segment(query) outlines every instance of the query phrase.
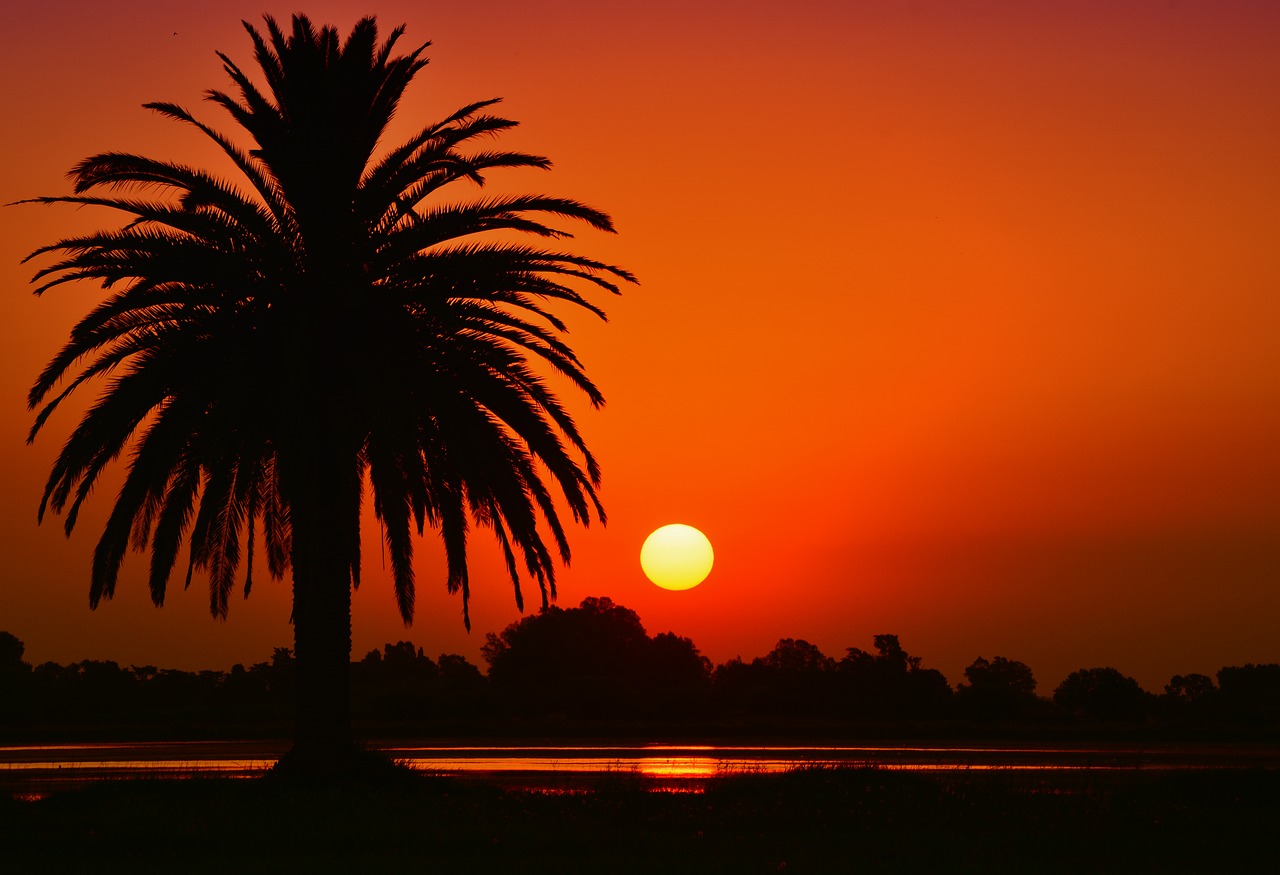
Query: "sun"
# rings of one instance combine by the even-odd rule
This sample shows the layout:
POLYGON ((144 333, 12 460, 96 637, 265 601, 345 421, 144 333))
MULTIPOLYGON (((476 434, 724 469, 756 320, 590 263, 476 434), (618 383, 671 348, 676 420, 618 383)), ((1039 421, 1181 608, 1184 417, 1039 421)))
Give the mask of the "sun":
POLYGON ((661 527, 648 536, 641 549, 640 562, 645 575, 658 586, 670 590, 686 590, 695 587, 705 579, 711 570, 714 560, 711 543, 703 533, 694 527, 682 524, 669 524, 661 527))

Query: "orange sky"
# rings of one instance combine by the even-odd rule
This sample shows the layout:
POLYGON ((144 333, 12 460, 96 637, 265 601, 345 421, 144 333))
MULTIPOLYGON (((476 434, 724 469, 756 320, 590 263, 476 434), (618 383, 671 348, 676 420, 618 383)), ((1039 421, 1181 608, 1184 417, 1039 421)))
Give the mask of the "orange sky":
MULTIPOLYGON (((1270 2, 934 2, 642 3, 624 12, 584 0, 439 5, 390 0, 379 4, 306 3, 308 14, 346 29, 367 10, 436 45, 402 113, 404 126, 495 95, 524 126, 506 144, 550 155, 556 170, 508 177, 510 186, 581 198, 613 213, 620 236, 581 235, 578 250, 634 269, 644 285, 609 305, 609 326, 575 320, 572 340, 610 400, 603 413, 582 412, 584 430, 604 465, 609 527, 576 533, 574 565, 562 574, 561 605, 602 594, 637 610, 649 629, 689 635, 714 660, 762 655, 782 636, 807 638, 835 657, 888 631, 956 683, 974 657, 1002 655, 1030 663, 1046 692, 1073 668, 1112 664, 1157 691, 1171 675, 1280 658, 1280 68, 1280 6, 1270 2), (645 534, 673 520, 699 526, 715 544, 718 565, 701 588, 670 594, 645 582, 636 559, 645 534)), ((223 623, 211 620, 199 584, 152 609, 138 561, 127 566, 115 601, 88 611, 88 560, 112 492, 104 487, 69 542, 56 521, 34 525, 42 478, 73 422, 65 414, 28 448, 25 389, 100 292, 88 286, 32 299, 21 256, 60 235, 113 221, 93 211, 6 206, 1 237, 0 548, 0 627, 25 639, 31 661, 102 658, 193 669, 259 661, 290 641, 288 584, 263 585, 223 623)), ((65 170, 90 153, 117 148, 204 162, 213 156, 186 131, 139 108, 147 100, 175 100, 222 124, 199 94, 225 84, 214 50, 250 61, 239 19, 291 13, 290 6, 15 0, 0 27, 0 202, 66 191, 65 170)), ((478 660, 484 636, 519 618, 492 552, 474 556, 473 634, 462 631, 459 601, 444 594, 441 555, 430 538, 419 550, 418 622, 408 631, 398 621, 370 515, 362 586, 355 600, 355 653, 399 639, 478 660)))

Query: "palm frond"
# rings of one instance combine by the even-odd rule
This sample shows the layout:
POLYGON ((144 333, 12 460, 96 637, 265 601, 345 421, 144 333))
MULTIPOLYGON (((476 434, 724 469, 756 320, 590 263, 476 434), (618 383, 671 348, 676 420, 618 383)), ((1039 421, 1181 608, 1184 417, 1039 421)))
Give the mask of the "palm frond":
POLYGON ((267 15, 261 28, 244 23, 253 51, 252 70, 219 53, 229 86, 204 94, 234 124, 222 131, 173 102, 148 102, 146 108, 212 142, 233 170, 230 177, 179 162, 120 152, 92 154, 72 170, 72 193, 28 202, 109 210, 120 220, 115 227, 58 240, 33 252, 36 294, 86 280, 107 290, 37 377, 28 395, 34 439, 85 385, 102 385, 51 467, 38 512, 62 512, 68 534, 105 470, 127 453, 127 472, 94 554, 90 603, 112 597, 128 549, 151 552, 148 584, 153 602, 162 604, 181 550, 188 550, 187 587, 196 571, 208 573, 210 612, 223 617, 242 561, 244 595, 254 587, 254 554, 260 539, 270 576, 282 577, 320 537, 352 586, 360 582, 360 509, 366 477, 391 558, 395 603, 408 624, 416 607, 413 534, 436 528, 445 548, 446 588, 461 595, 463 622, 470 628, 468 550, 472 525, 490 530, 503 554, 518 605, 523 609, 522 580, 536 580, 544 606, 555 593, 557 563, 571 560, 566 519, 585 525, 606 519, 598 494, 601 468, 552 383, 563 381, 597 407, 605 398, 565 336, 567 311, 606 315, 595 299, 636 281, 626 269, 561 249, 577 228, 613 232, 610 216, 575 199, 538 194, 461 197, 455 183, 483 186, 492 172, 551 167, 542 155, 490 147, 487 141, 517 126, 494 111, 497 100, 478 100, 420 128, 403 143, 377 150, 431 44, 400 51, 403 26, 380 38, 374 18, 361 19, 345 36, 296 14, 286 27, 267 15), (340 467, 323 496, 309 486, 308 464, 340 467))

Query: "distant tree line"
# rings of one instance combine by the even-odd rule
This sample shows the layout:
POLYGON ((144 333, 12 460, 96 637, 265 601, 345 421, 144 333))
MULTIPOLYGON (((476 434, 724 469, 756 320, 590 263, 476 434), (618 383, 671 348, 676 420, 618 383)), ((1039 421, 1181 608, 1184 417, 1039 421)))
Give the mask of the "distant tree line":
MULTIPOLYGON (((620 730, 655 725, 693 731, 781 731, 912 725, 946 727, 1158 726, 1280 729, 1280 663, 1223 667, 1214 679, 1201 674, 1175 675, 1158 695, 1111 666, 1072 671, 1048 696, 1041 696, 1029 665, 1003 656, 975 658, 954 689, 943 674, 907 652, 895 634, 875 635, 870 652, 852 646, 837 660, 805 640, 784 638, 765 656, 713 665, 689 639, 667 632, 649 636, 636 613, 605 598, 587 598, 575 609, 547 608, 487 637, 482 652, 488 674, 462 656, 447 653, 434 660, 408 642, 390 643, 352 663, 353 713, 366 732, 481 730, 498 734, 513 727, 620 730)), ((11 732, 51 728, 121 730, 177 735, 287 733, 294 676, 292 652, 279 647, 267 662, 220 671, 190 672, 88 660, 66 665, 25 663, 23 641, 0 631, 0 726, 11 732)))

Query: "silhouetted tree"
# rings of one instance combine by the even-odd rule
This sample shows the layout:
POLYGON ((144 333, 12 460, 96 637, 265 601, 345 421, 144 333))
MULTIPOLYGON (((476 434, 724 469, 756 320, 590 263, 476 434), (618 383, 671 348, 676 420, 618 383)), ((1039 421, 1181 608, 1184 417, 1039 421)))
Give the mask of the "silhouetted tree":
MULTIPOLYGON (((402 641, 370 652, 352 668, 354 710, 358 721, 364 721, 367 725, 398 724, 419 724, 424 721, 445 718, 474 717, 486 712, 487 682, 477 667, 461 655, 442 653, 437 661, 427 657, 421 648, 402 641)), ((402 727, 396 731, 413 730, 411 725, 402 727)))
POLYGON ((219 720, 228 716, 221 708, 223 673, 209 670, 197 672, 157 668, 153 666, 133 666, 128 670, 133 679, 132 691, 133 699, 129 706, 127 722, 134 722, 162 728, 171 734, 183 734, 195 726, 219 720))
POLYGON ((1229 720, 1253 724, 1280 725, 1280 664, 1250 664, 1224 667, 1217 673, 1220 703, 1222 715, 1229 720))
POLYGON ((30 694, 31 666, 23 660, 25 649, 24 642, 16 636, 8 632, 0 631, 0 723, 13 723, 26 718, 30 708, 30 694))
POLYGON ((1152 698, 1135 680, 1110 667, 1077 670, 1071 673, 1054 691, 1052 702, 1067 713, 1080 717, 1102 721, 1135 721, 1145 717, 1152 698))
POLYGON ((25 652, 25 645, 23 641, 13 634, 6 631, 0 631, 0 672, 13 672, 30 670, 30 666, 22 660, 25 652))
POLYGON ((381 653, 375 650, 370 652, 363 662, 376 667, 378 677, 395 681, 414 682, 426 684, 437 679, 439 672, 435 662, 425 655, 421 647, 416 648, 411 642, 401 641, 394 644, 385 644, 381 653))
POLYGON ((42 722, 102 724, 116 722, 135 713, 138 704, 137 687, 138 681, 134 674, 114 661, 83 660, 63 666, 50 662, 42 663, 33 669, 32 680, 36 688, 34 709, 42 722))
POLYGON ((1212 678, 1202 674, 1194 673, 1186 675, 1174 675, 1164 689, 1164 693, 1159 698, 1160 713, 1166 720, 1204 722, 1213 718, 1218 702, 1218 689, 1212 678))
POLYGON ((1200 702, 1214 694, 1217 688, 1212 678, 1202 674, 1193 673, 1186 675, 1174 675, 1165 687, 1165 695, 1171 699, 1184 703, 1190 704, 1200 702))
POLYGON ((739 658, 717 668, 713 677, 720 705, 739 715, 803 716, 808 717, 828 714, 832 709, 835 662, 814 645, 802 639, 783 638, 778 642, 770 653, 745 665, 739 658))
POLYGON ((953 693, 945 677, 938 670, 921 668, 921 658, 909 655, 901 645, 897 635, 883 634, 874 636, 875 655, 857 648, 849 648, 837 667, 841 683, 843 710, 856 716, 876 718, 925 718, 942 716, 948 709, 953 693))
POLYGON ((435 662, 425 655, 422 649, 405 640, 393 644, 385 644, 381 652, 373 649, 354 667, 352 677, 353 697, 357 718, 401 720, 422 719, 430 714, 432 704, 438 697, 439 670, 435 662))
POLYGON ((439 693, 442 711, 447 714, 462 717, 472 717, 487 714, 490 710, 487 680, 478 667, 463 656, 456 654, 441 654, 437 661, 439 672, 439 693))
POLYGON ((252 665, 247 669, 241 664, 233 665, 220 686, 223 702, 228 713, 236 715, 239 720, 248 723, 272 723, 281 721, 287 714, 282 707, 292 697, 292 667, 289 667, 287 676, 273 677, 272 664, 265 662, 252 665), (276 689, 286 683, 285 689, 276 689))
POLYGON ((757 660, 746 664, 739 655, 725 662, 714 667, 712 673, 712 683, 717 699, 717 705, 721 713, 740 717, 742 712, 751 712, 756 710, 756 705, 768 692, 762 688, 762 671, 757 660))
POLYGON ((242 176, 236 184, 182 163, 104 152, 73 168, 74 194, 37 202, 106 206, 129 216, 121 228, 57 241, 32 253, 60 256, 36 275, 37 293, 80 279, 123 286, 84 318, 36 381, 28 398, 36 414, 32 438, 73 389, 110 373, 113 378, 74 430, 53 466, 39 510, 64 511, 67 532, 107 465, 131 444, 127 474, 94 555, 89 603, 112 597, 127 547, 151 550, 150 591, 160 605, 184 538, 191 541, 188 569, 208 572, 212 614, 222 617, 244 552, 244 593, 252 587, 255 529, 261 533, 271 576, 292 570, 297 697, 295 746, 285 762, 304 772, 345 769, 353 754, 349 691, 351 587, 359 583, 361 497, 366 476, 385 532, 399 610, 407 624, 414 614, 411 528, 438 527, 445 545, 448 589, 461 592, 465 621, 469 588, 466 558, 468 518, 493 529, 521 604, 520 567, 538 582, 544 606, 554 591, 556 559, 544 542, 544 525, 564 562, 570 551, 556 501, 581 523, 604 514, 596 495, 599 469, 569 415, 528 360, 541 359, 599 405, 602 397, 560 335, 565 326, 546 304, 560 302, 599 313, 574 284, 612 291, 629 273, 597 261, 513 240, 513 232, 554 240, 569 235, 546 222, 564 218, 611 231, 607 215, 571 200, 538 195, 459 199, 449 183, 480 182, 491 168, 548 167, 547 159, 519 152, 474 149, 474 142, 515 126, 486 112, 496 101, 472 103, 375 158, 377 146, 409 83, 425 64, 424 47, 393 56, 402 27, 380 44, 374 18, 361 20, 346 38, 294 15, 289 33, 267 16, 265 35, 246 23, 266 90, 226 56, 219 55, 235 89, 207 92, 252 142, 249 150, 172 103, 147 104, 160 115, 193 127, 218 147, 242 176))
POLYGON ((1029 665, 997 655, 991 660, 979 657, 963 671, 968 683, 959 685, 956 692, 958 706, 966 716, 981 720, 1013 720, 1025 718, 1035 711, 1041 701, 1035 696, 1036 682, 1029 665))
POLYGON ((691 639, 667 631, 653 636, 646 650, 647 669, 642 684, 644 695, 648 696, 651 709, 655 713, 666 715, 699 715, 705 713, 707 706, 707 695, 710 689, 712 666, 710 660, 702 654, 691 639))
POLYGON ((706 680, 707 665, 690 641, 673 636, 650 639, 635 612, 606 598, 585 598, 577 609, 550 607, 508 626, 500 635, 488 634, 482 653, 489 667, 489 680, 498 699, 526 713, 562 714, 577 718, 655 716, 684 691, 706 680))
POLYGON ((803 676, 820 676, 834 671, 835 661, 826 655, 816 646, 802 639, 785 638, 780 640, 771 652, 761 659, 765 667, 780 674, 798 677, 803 676))

